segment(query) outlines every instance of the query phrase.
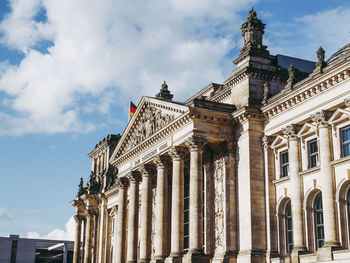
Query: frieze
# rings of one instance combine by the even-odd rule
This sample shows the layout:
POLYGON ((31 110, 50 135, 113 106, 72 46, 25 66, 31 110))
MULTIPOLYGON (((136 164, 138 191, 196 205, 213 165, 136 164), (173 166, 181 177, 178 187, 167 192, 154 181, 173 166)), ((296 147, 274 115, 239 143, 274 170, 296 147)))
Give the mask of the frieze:
POLYGON ((155 108, 148 105, 140 119, 137 126, 134 130, 129 138, 129 141, 126 147, 127 151, 132 148, 152 135, 175 119, 175 116, 172 114, 166 114, 161 112, 161 110, 155 108))

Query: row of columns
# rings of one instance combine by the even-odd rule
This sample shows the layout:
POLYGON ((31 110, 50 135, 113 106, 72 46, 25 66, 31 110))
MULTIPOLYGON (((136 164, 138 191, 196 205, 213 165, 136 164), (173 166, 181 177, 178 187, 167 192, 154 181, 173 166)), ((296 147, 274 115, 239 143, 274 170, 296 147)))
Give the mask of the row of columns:
MULTIPOLYGON (((127 262, 149 262, 151 258, 151 232, 152 204, 151 177, 154 173, 153 167, 145 163, 136 171, 130 172, 127 177, 130 182, 130 191, 128 223, 127 262), (138 237, 138 184, 142 177, 141 193, 140 224, 140 236, 138 237), (139 259, 137 259, 137 250, 138 238, 140 242, 139 253, 139 259)), ((193 255, 203 255, 202 242, 202 149, 206 142, 205 138, 192 137, 185 141, 190 153, 190 245, 188 254, 193 255)), ((173 163, 172 177, 171 224, 171 245, 169 259, 171 261, 183 255, 184 187, 184 159, 185 149, 182 147, 173 147, 168 151, 173 163)), ((156 164, 157 172, 156 199, 155 212, 155 252, 153 260, 160 262, 164 261, 166 257, 166 251, 168 239, 167 234, 167 205, 168 201, 167 160, 164 156, 158 156, 152 161, 156 164)), ((117 184, 119 191, 118 218, 116 222, 116 234, 115 253, 114 258, 116 263, 124 262, 125 227, 124 222, 125 218, 126 190, 129 185, 125 182, 120 181, 124 178, 119 178, 117 184)))
MULTIPOLYGON (((322 111, 312 115, 311 118, 316 124, 318 128, 319 138, 319 150, 320 168, 321 174, 319 183, 322 189, 323 215, 324 219, 324 236, 325 240, 324 247, 332 247, 339 246, 339 242, 337 239, 335 209, 334 181, 331 164, 331 154, 329 130, 329 125, 326 120, 325 113, 326 112, 322 111)), ((290 183, 293 187, 290 187, 292 219, 293 241, 292 262, 298 262, 298 255, 300 251, 305 251, 306 249, 305 241, 303 233, 303 225, 302 204, 303 200, 302 179, 299 173, 300 169, 299 140, 296 134, 295 127, 296 126, 290 125, 281 130, 288 139, 289 149, 288 148, 289 158, 289 169, 290 183)))

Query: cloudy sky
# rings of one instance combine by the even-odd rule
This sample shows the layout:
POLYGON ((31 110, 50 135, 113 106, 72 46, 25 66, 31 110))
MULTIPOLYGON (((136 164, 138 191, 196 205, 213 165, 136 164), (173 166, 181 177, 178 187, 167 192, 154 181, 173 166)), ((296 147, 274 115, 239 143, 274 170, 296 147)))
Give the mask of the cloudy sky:
POLYGON ((2 188, 0 192, 0 236, 16 234, 26 237, 72 238, 73 219, 74 209, 67 203, 74 198, 80 176, 87 180, 91 166, 87 153, 109 133, 122 133, 128 118, 128 100, 138 102, 142 95, 154 96, 159 90, 162 83, 165 79, 176 101, 183 101, 211 82, 221 83, 234 71, 233 59, 237 57, 242 41, 240 26, 245 20, 252 4, 266 26, 264 41, 272 54, 283 54, 316 61, 315 52, 319 46, 324 46, 327 58, 338 49, 350 42, 350 2, 346 0, 215 0, 142 0, 128 1, 106 0, 0 0, 0 176, 2 188))

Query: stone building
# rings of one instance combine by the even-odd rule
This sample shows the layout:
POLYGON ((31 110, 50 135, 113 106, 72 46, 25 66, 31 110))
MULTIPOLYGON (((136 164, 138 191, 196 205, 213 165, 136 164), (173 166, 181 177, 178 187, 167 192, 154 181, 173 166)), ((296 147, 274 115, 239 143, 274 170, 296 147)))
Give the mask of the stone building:
POLYGON ((325 51, 320 47, 315 56, 317 63, 281 55, 271 55, 263 43, 264 25, 252 8, 247 20, 241 27, 244 45, 234 63, 238 66, 223 84, 212 83, 183 103, 173 101, 166 82, 155 97, 143 97, 122 135, 110 135, 98 144, 89 155, 93 163, 90 179, 85 187, 81 181, 77 197, 71 204, 76 207, 76 233, 74 262, 164 262, 169 263, 218 262, 350 262, 349 220, 350 210, 350 45, 345 46, 325 61, 325 51))

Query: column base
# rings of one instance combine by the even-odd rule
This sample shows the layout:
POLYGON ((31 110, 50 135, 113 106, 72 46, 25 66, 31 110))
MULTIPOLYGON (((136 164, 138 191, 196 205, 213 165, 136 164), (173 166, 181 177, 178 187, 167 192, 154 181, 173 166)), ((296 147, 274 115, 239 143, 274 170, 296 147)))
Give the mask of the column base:
POLYGON ((336 248, 334 247, 340 247, 340 245, 341 247, 340 242, 336 241, 326 241, 323 246, 323 248, 326 247, 332 247, 336 248))
POLYGON ((128 260, 127 263, 137 263, 139 261, 135 260, 128 260))
POLYGON ((266 251, 264 250, 249 250, 245 251, 239 251, 239 253, 237 257, 237 263, 266 263, 266 251))
POLYGON ((185 263, 209 263, 210 261, 210 260, 209 256, 205 255, 201 249, 195 250, 189 250, 183 257, 182 262, 185 263))
POLYGON ((165 263, 182 263, 182 254, 180 253, 178 254, 170 254, 169 257, 168 256, 165 260, 165 263))
POLYGON ((298 263, 300 262, 299 257, 301 255, 307 253, 306 248, 307 247, 294 247, 290 255, 290 262, 293 263, 298 263))
POLYGON ((237 252, 235 251, 226 251, 224 252, 216 252, 213 257, 212 262, 213 263, 236 263, 237 261, 237 252))
POLYGON ((136 262, 141 263, 149 263, 150 261, 150 259, 140 259, 136 262))
POLYGON ((154 263, 164 263, 165 261, 166 260, 162 257, 156 257, 150 260, 152 261, 149 262, 154 263))

